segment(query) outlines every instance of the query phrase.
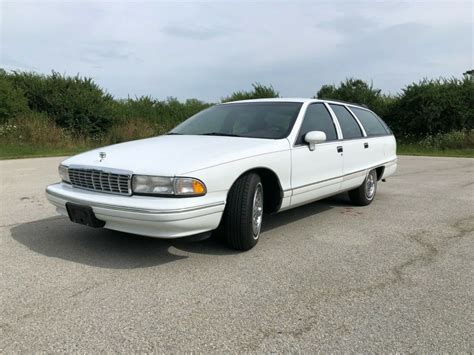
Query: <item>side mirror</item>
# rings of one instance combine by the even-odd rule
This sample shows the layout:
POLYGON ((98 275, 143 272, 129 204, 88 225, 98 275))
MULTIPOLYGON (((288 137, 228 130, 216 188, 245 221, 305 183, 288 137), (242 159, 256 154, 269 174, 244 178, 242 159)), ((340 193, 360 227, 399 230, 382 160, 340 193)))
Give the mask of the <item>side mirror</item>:
POLYGON ((309 148, 312 152, 315 148, 315 145, 326 141, 326 135, 324 132, 320 131, 311 131, 307 133, 306 133, 304 137, 305 142, 309 144, 309 148))

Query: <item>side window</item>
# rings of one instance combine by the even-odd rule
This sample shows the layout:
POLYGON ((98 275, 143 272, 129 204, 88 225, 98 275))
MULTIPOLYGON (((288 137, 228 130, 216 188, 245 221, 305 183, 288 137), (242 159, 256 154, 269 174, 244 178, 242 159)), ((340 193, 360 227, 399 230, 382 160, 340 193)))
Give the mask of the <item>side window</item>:
POLYGON ((346 139, 356 138, 363 137, 363 135, 359 125, 349 111, 345 107, 340 105, 330 104, 331 109, 333 110, 336 115, 342 130, 343 138, 346 139))
POLYGON ((311 131, 321 131, 326 133, 326 140, 329 141, 333 140, 337 140, 337 135, 335 127, 331 116, 324 104, 320 103, 316 103, 308 106, 305 115, 296 144, 304 144, 304 135, 311 131))
POLYGON ((350 107, 351 111, 355 114, 363 126, 368 136, 372 136, 385 135, 390 134, 385 128, 378 117, 373 113, 367 110, 362 109, 355 107, 350 107))

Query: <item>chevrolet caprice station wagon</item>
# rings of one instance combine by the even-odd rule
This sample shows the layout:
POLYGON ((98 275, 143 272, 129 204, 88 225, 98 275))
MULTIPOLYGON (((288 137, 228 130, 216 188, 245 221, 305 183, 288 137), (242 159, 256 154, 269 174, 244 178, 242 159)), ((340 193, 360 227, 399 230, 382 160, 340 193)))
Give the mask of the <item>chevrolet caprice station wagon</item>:
POLYGON ((249 250, 259 241, 264 213, 276 213, 346 191, 354 204, 361 206, 369 205, 375 198, 378 182, 393 174, 397 168, 396 141, 388 126, 373 112, 359 105, 333 101, 310 99, 260 99, 219 104, 204 110, 189 118, 165 135, 109 146, 80 154, 64 160, 59 167, 60 182, 47 187, 46 192, 49 201, 57 207, 58 212, 69 217, 71 221, 94 227, 100 227, 147 236, 165 238, 176 238, 210 232, 226 241, 232 249, 249 250))

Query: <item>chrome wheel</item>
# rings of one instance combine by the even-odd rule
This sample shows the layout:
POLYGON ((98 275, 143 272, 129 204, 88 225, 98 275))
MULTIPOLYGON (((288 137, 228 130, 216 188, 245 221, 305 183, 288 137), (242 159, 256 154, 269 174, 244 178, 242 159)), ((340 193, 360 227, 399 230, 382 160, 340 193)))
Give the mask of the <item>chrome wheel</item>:
POLYGON ((256 240, 259 236, 261 228, 263 216, 263 188, 261 183, 258 183, 256 187, 253 200, 252 217, 253 238, 256 240))
POLYGON ((370 172, 367 177, 366 180, 366 187, 365 189, 366 193, 366 197, 369 201, 370 200, 374 197, 376 186, 376 182, 375 177, 373 172, 370 172))

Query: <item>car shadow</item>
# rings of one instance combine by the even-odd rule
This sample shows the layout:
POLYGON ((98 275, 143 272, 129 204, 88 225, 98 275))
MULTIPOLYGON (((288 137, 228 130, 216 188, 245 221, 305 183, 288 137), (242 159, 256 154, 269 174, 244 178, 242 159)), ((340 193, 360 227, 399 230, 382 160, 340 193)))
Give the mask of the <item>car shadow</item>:
MULTIPOLYGON (((43 255, 101 268, 122 269, 142 268, 156 266, 188 258, 190 255, 180 255, 181 250, 183 254, 192 253, 214 255, 230 255, 240 253, 229 249, 222 243, 211 238, 204 239, 200 236, 183 238, 171 240, 151 238, 104 229, 95 229, 71 223, 67 217, 53 217, 17 225, 11 228, 11 235, 13 239, 35 252, 43 255)), ((284 225, 298 221, 315 214, 321 213, 334 207, 351 206, 343 194, 328 199, 320 201, 277 214, 265 216, 262 233, 267 233, 284 225)))
POLYGON ((276 214, 265 216, 264 222, 262 226, 262 233, 264 233, 291 223, 295 222, 336 207, 348 207, 352 208, 353 206, 350 201, 346 192, 338 195, 325 199, 305 205, 276 214))
POLYGON ((167 240, 143 237, 131 234, 103 229, 95 229, 71 223, 67 217, 53 217, 14 226, 11 230, 11 235, 13 239, 29 248, 33 251, 46 256, 62 259, 78 263, 102 268, 123 269, 141 268, 160 265, 187 258, 187 256, 175 254, 169 251, 172 244, 167 240))

